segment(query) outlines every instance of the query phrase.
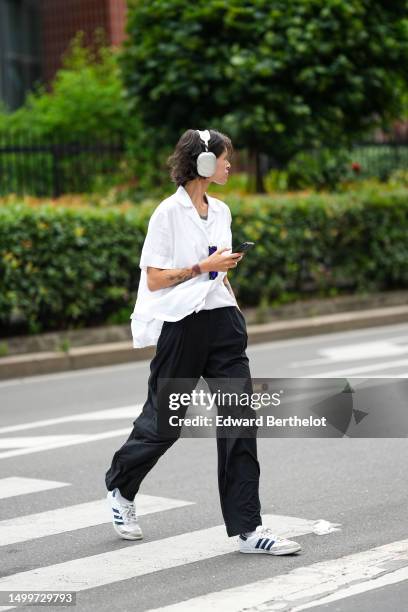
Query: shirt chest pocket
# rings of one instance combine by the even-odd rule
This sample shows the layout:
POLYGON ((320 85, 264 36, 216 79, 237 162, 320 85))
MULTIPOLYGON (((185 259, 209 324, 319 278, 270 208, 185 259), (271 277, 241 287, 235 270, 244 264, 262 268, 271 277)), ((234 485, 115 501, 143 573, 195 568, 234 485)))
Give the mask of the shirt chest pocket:
POLYGON ((178 268, 189 267, 208 256, 208 242, 205 236, 201 238, 183 231, 183 234, 177 237, 175 243, 174 267, 178 268))
POLYGON ((209 242, 204 239, 202 240, 195 240, 197 239, 193 240, 193 248, 196 259, 201 260, 207 257, 209 253, 208 252, 209 242))

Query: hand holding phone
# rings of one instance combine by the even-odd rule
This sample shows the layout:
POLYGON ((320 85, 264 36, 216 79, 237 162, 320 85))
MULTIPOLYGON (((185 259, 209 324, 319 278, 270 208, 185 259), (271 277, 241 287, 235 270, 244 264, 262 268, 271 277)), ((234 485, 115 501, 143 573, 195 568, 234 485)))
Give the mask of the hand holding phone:
MULTIPOLYGON (((244 242, 235 248, 235 247, 230 250, 229 248, 225 248, 221 250, 220 255, 226 258, 231 258, 235 265, 243 258, 243 253, 247 251, 252 248, 256 244, 253 242, 244 242), (230 257, 234 253, 239 255, 236 257, 230 257)), ((225 271, 229 268, 233 267, 227 261, 224 265, 224 261, 220 268, 217 264, 218 270, 225 271)), ((209 246, 209 257, 214 257, 217 250, 217 246, 209 246)), ((218 271, 209 271, 209 277, 211 280, 215 279, 218 275, 218 271)))

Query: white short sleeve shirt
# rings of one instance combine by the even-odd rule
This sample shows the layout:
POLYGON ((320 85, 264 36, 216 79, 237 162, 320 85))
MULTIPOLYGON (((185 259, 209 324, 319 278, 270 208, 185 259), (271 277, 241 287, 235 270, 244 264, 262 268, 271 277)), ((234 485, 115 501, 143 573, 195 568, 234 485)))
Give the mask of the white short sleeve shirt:
POLYGON ((218 276, 213 280, 205 273, 172 287, 150 291, 147 285, 147 267, 173 269, 190 267, 207 257, 209 246, 232 248, 231 223, 231 214, 227 204, 206 194, 209 205, 207 222, 202 220, 184 187, 179 186, 175 193, 161 202, 154 211, 150 219, 140 259, 141 272, 136 302, 131 318, 131 327, 134 349, 156 344, 164 321, 177 321, 194 312, 228 306, 237 306, 237 302, 228 290, 223 281, 226 272, 218 272, 218 276))

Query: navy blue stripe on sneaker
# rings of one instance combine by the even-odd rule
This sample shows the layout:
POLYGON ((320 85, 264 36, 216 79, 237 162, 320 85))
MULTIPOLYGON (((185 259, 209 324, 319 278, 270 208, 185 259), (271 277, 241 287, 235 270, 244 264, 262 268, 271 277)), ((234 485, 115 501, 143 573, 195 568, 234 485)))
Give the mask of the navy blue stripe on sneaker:
POLYGON ((247 537, 242 534, 241 533, 239 537, 243 540, 246 541, 247 539, 247 537))
POLYGON ((263 538, 260 538, 257 543, 255 547, 256 549, 259 548, 263 540, 263 538))
POLYGON ((114 520, 115 524, 122 525, 125 523, 123 521, 115 520, 115 522, 114 520))
POLYGON ((119 510, 112 507, 112 510, 115 512, 119 513, 119 510))
POLYGON ((275 541, 274 540, 270 540, 270 542, 267 547, 266 550, 269 551, 272 546, 273 545, 275 541))
POLYGON ((261 549, 265 549, 266 545, 268 544, 270 540, 266 538, 262 544, 261 547, 261 549))

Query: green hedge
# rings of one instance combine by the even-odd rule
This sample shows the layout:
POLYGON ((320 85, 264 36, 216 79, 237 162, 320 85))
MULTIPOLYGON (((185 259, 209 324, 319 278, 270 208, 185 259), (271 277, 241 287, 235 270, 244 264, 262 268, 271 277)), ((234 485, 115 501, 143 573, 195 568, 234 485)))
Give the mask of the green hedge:
POLYGON ((235 241, 244 239, 257 241, 257 248, 237 270, 235 283, 239 286, 239 294, 244 304, 256 305, 260 302, 279 303, 299 298, 307 294, 323 296, 333 296, 342 293, 377 291, 408 287, 408 192, 402 188, 381 193, 375 191, 338 194, 334 195, 282 196, 263 201, 228 201, 234 213, 235 241))
MULTIPOLYGON (((244 240, 256 240, 257 246, 229 276, 242 306, 262 303, 280 303, 310 294, 324 296, 345 292, 372 291, 408 287, 408 200, 406 188, 380 191, 375 190, 352 193, 240 197, 231 195, 226 198, 232 211, 234 243, 244 240)), ((150 214, 158 202, 146 202, 136 206, 108 207, 104 208, 12 203, 0 207, 0 328, 2 335, 86 326, 111 322, 128 322, 135 301, 139 275, 139 256, 150 214)))

